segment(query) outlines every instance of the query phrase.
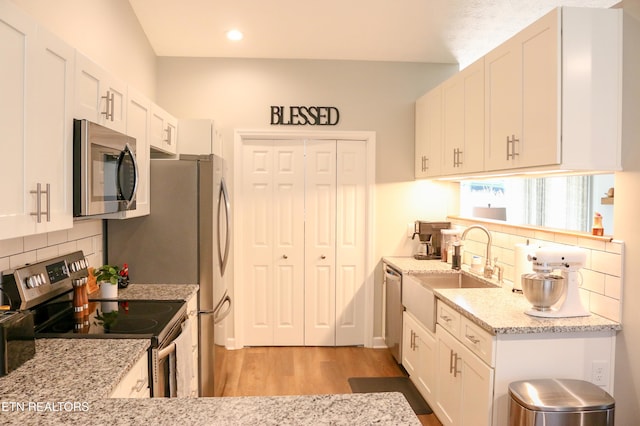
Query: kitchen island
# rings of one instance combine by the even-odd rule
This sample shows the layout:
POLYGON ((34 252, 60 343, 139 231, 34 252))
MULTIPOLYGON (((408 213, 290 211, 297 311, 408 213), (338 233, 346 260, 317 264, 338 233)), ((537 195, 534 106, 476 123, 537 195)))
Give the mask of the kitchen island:
MULTIPOLYGON (((337 425, 396 424, 421 425, 402 393, 391 393, 253 397, 112 399, 108 397, 149 347, 149 341, 137 339, 37 339, 35 357, 5 377, 0 377, 0 423, 9 425, 112 424, 142 424, 171 425, 178 424, 247 425, 326 424, 337 425)), ((141 299, 188 300, 196 294, 197 285, 134 285, 119 291, 119 299, 141 299)), ((98 298, 99 294, 93 293, 92 298, 98 298)))

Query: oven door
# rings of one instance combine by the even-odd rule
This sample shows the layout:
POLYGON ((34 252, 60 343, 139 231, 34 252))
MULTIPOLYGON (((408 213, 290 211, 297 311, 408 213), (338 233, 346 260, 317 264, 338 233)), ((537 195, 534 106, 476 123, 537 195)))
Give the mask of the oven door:
MULTIPOLYGON (((188 320, 186 315, 173 325, 170 331, 166 336, 163 342, 160 342, 157 346, 150 349, 151 353, 150 369, 151 385, 151 397, 170 397, 176 395, 172 395, 172 389, 177 383, 176 376, 176 360, 175 356, 176 348, 176 339, 181 335, 184 323, 188 320)), ((179 359, 177 362, 183 362, 179 359)))
POLYGON ((74 125, 74 216, 88 216, 134 209, 136 204, 135 200, 138 181, 138 169, 135 155, 136 143, 135 139, 94 123, 83 120, 75 120, 74 125))

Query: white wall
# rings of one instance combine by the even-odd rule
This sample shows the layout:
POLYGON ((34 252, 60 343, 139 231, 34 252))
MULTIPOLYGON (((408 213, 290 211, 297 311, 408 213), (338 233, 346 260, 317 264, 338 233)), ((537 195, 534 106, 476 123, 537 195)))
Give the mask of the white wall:
POLYGON ((96 62, 119 78, 131 84, 151 99, 155 100, 155 77, 156 57, 128 1, 121 0, 11 0, 46 28, 96 62))
POLYGON ((623 330, 618 334, 616 352, 616 364, 614 396, 616 400, 616 425, 624 426, 637 424, 640 417, 640 353, 640 316, 637 311, 640 301, 640 262, 640 222, 638 212, 640 208, 640 147, 640 89, 640 29, 640 0, 625 0, 623 7, 624 15, 623 122, 623 172, 615 174, 615 237, 625 240, 624 289, 622 315, 623 330))
MULTIPOLYGON (((337 126, 321 130, 376 131, 376 194, 375 255, 377 259, 384 255, 411 255, 416 244, 406 238, 406 223, 419 219, 444 219, 449 212, 452 201, 451 191, 446 190, 453 184, 414 182, 414 102, 421 95, 457 70, 457 65, 342 61, 177 58, 158 58, 158 102, 180 118, 213 118, 224 139, 223 149, 225 158, 233 165, 233 141, 234 129, 264 129, 270 127, 270 105, 311 105, 334 106, 340 110, 340 122, 337 126)), ((376 267, 376 308, 374 336, 381 335, 381 267, 376 267)))

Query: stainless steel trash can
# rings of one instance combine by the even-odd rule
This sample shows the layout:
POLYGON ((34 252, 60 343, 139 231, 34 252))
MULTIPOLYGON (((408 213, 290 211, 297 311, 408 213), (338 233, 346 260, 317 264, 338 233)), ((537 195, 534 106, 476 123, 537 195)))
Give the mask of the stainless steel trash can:
POLYGON ((539 379, 513 382, 509 386, 509 426, 614 426, 614 419, 615 401, 607 392, 592 383, 580 380, 566 379, 539 379))

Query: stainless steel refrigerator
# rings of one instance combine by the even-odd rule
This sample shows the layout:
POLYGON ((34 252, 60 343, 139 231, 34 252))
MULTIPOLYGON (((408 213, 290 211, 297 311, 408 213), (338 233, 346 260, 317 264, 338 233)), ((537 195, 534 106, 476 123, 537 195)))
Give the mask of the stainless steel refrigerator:
POLYGON ((225 275, 230 247, 230 205, 225 180, 225 164, 222 158, 214 155, 202 156, 181 156, 179 160, 152 159, 150 166, 151 183, 150 191, 151 215, 124 220, 106 220, 106 232, 107 262, 111 264, 128 264, 131 283, 170 284, 199 284, 198 308, 199 338, 199 396, 220 396, 226 380, 224 368, 224 336, 216 336, 216 330, 224 332, 223 321, 231 309, 231 301, 225 281, 225 275))

